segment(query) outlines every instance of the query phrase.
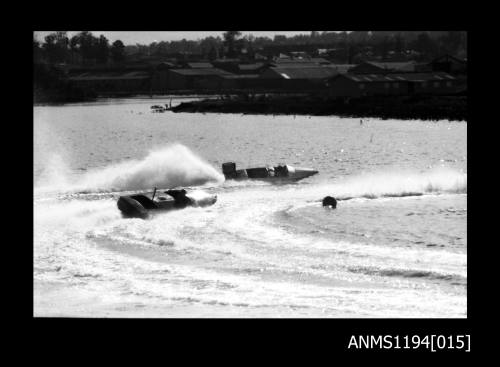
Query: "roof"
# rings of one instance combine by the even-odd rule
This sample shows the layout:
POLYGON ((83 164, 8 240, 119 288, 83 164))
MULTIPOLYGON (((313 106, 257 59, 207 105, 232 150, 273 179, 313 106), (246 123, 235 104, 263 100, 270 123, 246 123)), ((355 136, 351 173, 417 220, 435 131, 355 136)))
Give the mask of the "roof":
POLYGON ((343 74, 343 76, 353 81, 361 83, 374 82, 417 82, 434 81, 451 80, 455 80, 456 78, 446 73, 440 72, 435 72, 433 73, 412 73, 378 74, 343 74))
POLYGON ((439 62, 443 62, 454 61, 458 63, 466 64, 467 63, 467 59, 460 59, 451 55, 447 54, 445 54, 433 60, 432 63, 439 62))
POLYGON ((267 57, 259 53, 255 53, 254 56, 255 59, 267 59, 267 57))
POLYGON ((271 64, 278 65, 286 65, 286 67, 291 66, 299 67, 303 67, 307 65, 316 66, 320 64, 327 64, 327 65, 331 64, 331 62, 323 58, 315 58, 299 59, 296 58, 292 59, 282 59, 274 60, 271 64))
POLYGON ((207 62, 191 62, 187 63, 188 67, 193 68, 213 68, 213 66, 211 63, 207 62))
POLYGON ((413 61, 403 62, 381 62, 367 61, 357 65, 360 66, 360 67, 367 64, 378 68, 390 71, 390 70, 401 71, 401 72, 406 71, 410 72, 415 70, 415 64, 417 64, 413 61))
POLYGON ((247 71, 260 69, 260 68, 264 67, 264 64, 262 63, 255 63, 253 64, 241 64, 238 66, 240 70, 247 70, 247 71))
POLYGON ((202 68, 198 69, 171 69, 168 71, 183 75, 190 76, 205 76, 216 75, 220 76, 225 75, 232 75, 232 74, 226 71, 220 69, 214 68, 202 68))
POLYGON ((356 66, 356 64, 332 64, 329 66, 335 67, 339 73, 344 74, 348 72, 348 70, 356 66))
POLYGON ((237 58, 229 58, 225 59, 216 59, 212 62, 215 63, 237 63, 241 62, 241 60, 237 58))
POLYGON ((318 58, 311 58, 308 60, 315 63, 330 64, 332 63, 328 60, 324 58, 316 57, 318 58))
POLYGON ((289 67, 287 66, 280 67, 273 67, 269 69, 273 71, 285 79, 317 79, 328 78, 338 74, 337 68, 322 66, 304 66, 304 64, 301 68, 295 67, 289 67))
POLYGON ((292 58, 288 55, 281 53, 280 53, 278 57, 278 59, 289 59, 292 58))
POLYGON ((260 75, 256 74, 231 74, 229 75, 220 75, 225 79, 252 79, 259 78, 260 75))
POLYGON ((161 62, 156 66, 159 67, 165 67, 170 68, 168 67, 172 68, 176 66, 174 63, 166 61, 162 62, 161 62))
POLYGON ((75 81, 96 80, 132 80, 145 79, 150 78, 150 74, 146 72, 140 71, 135 71, 133 72, 103 72, 99 73, 97 72, 88 72, 76 75, 76 76, 69 77, 69 80, 75 81))
POLYGON ((307 64, 330 63, 329 61, 323 58, 287 58, 289 59, 282 58, 278 58, 272 61, 275 63, 280 64, 287 64, 291 63, 300 64, 307 64))

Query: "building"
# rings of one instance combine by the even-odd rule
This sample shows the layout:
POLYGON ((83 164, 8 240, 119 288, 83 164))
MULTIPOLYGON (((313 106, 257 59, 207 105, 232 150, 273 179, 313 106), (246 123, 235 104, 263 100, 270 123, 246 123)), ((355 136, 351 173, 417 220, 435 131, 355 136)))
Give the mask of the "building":
POLYGON ((330 64, 331 67, 335 67, 339 74, 345 74, 349 72, 352 68, 356 66, 356 64, 330 64))
POLYGON ((334 66, 303 65, 300 66, 294 65, 282 65, 274 67, 270 67, 264 70, 261 74, 261 78, 271 78, 288 79, 286 80, 295 79, 326 79, 338 74, 337 68, 334 66))
POLYGON ((287 65, 293 65, 298 67, 301 66, 305 66, 309 65, 313 66, 322 65, 329 65, 332 63, 331 62, 323 58, 313 58, 310 57, 306 58, 275 58, 272 62, 272 64, 276 66, 287 65))
POLYGON ((164 75, 162 75, 160 80, 153 81, 153 85, 155 85, 154 92, 167 92, 173 90, 216 90, 223 87, 223 81, 222 76, 232 74, 223 70, 212 68, 207 68, 205 69, 170 69, 166 70, 164 75))
POLYGON ((192 69, 207 69, 215 67, 210 63, 208 62, 187 62, 186 64, 185 62, 185 67, 192 69))
POLYGON ((450 74, 439 72, 434 72, 430 73, 404 73, 382 74, 340 74, 328 80, 327 85, 329 89, 329 95, 333 97, 352 97, 375 96, 404 95, 427 94, 439 94, 443 95, 456 93, 458 82, 456 78, 450 74))
POLYGON ((293 51, 288 54, 293 58, 299 58, 297 59, 306 58, 310 58, 310 55, 307 53, 303 51, 293 51))
POLYGON ((438 58, 437 58, 430 63, 430 65, 433 71, 440 71, 452 74, 467 74, 467 59, 460 59, 450 55, 444 55, 438 58))
POLYGON ((332 64, 331 61, 328 60, 324 58, 320 57, 312 57, 307 61, 321 65, 330 65, 332 64))
POLYGON ((221 88, 225 90, 237 89, 240 90, 260 90, 264 87, 261 81, 260 75, 256 74, 245 74, 237 75, 231 74, 229 75, 222 75, 221 77, 222 79, 221 88))
POLYGON ((315 89, 313 90, 324 88, 324 81, 327 79, 339 74, 338 70, 334 67, 314 65, 301 65, 301 67, 291 66, 287 64, 287 65, 272 67, 265 69, 259 76, 268 83, 263 83, 273 88, 289 90, 306 90, 315 89))
POLYGON ((239 71, 239 66, 241 62, 241 60, 236 58, 231 58, 233 59, 217 59, 212 62, 212 64, 215 68, 226 71, 230 73, 237 74, 239 71))
POLYGON ((249 75, 253 75, 258 74, 264 70, 267 66, 265 63, 261 62, 257 63, 243 64, 238 65, 237 73, 240 74, 245 75, 243 74, 249 75))
POLYGON ((349 73, 358 74, 375 74, 396 73, 411 72, 415 72, 418 64, 414 61, 400 62, 381 62, 365 61, 350 69, 349 73))
POLYGON ((152 87, 152 93, 164 93, 167 91, 168 79, 168 70, 178 68, 179 66, 171 62, 160 62, 156 67, 153 72, 151 81, 152 87))
POLYGON ((170 69, 178 67, 176 63, 169 61, 162 61, 156 65, 156 69, 161 70, 166 69, 170 69))
POLYGON ((275 42, 272 44, 268 44, 262 47, 262 49, 258 51, 265 56, 270 57, 274 57, 282 55, 291 55, 292 53, 303 52, 309 55, 317 55, 317 50, 320 48, 324 48, 324 44, 320 43, 314 43, 302 44, 304 43, 296 44, 280 44, 275 42))
POLYGON ((257 52, 257 53, 254 54, 254 59, 256 60, 265 61, 269 58, 257 52))
POLYGON ((151 93, 151 73, 144 71, 89 71, 86 72, 75 74, 68 78, 72 84, 84 90, 91 91, 101 95, 112 94, 132 94, 151 93))

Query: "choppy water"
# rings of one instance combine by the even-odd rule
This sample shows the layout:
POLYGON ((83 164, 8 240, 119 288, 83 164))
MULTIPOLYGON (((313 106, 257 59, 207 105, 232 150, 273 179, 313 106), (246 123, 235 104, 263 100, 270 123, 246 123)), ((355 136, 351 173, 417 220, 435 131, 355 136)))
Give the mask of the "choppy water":
POLYGON ((465 317, 467 313, 467 140, 466 123, 381 120, 342 119, 331 117, 150 113, 150 105, 168 103, 168 99, 146 100, 113 100, 101 103, 34 108, 34 312, 35 316, 205 317, 465 317), (157 215, 148 220, 121 218, 115 202, 120 194, 180 185, 218 194, 217 204, 207 208, 191 208, 157 215), (280 163, 316 168, 321 173, 295 184, 277 185, 260 182, 224 182, 219 166, 226 161, 235 161, 239 167, 280 163), (336 210, 321 208, 320 200, 328 194, 341 199, 336 210))

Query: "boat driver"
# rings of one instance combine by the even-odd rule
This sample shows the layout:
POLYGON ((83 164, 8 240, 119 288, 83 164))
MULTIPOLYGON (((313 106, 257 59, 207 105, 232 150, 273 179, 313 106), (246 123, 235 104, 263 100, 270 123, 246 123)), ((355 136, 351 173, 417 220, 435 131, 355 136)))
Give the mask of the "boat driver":
POLYGON ((192 203, 190 198, 186 196, 186 192, 185 188, 180 190, 168 190, 164 193, 166 193, 169 195, 174 198, 174 206, 177 208, 184 208, 192 203))

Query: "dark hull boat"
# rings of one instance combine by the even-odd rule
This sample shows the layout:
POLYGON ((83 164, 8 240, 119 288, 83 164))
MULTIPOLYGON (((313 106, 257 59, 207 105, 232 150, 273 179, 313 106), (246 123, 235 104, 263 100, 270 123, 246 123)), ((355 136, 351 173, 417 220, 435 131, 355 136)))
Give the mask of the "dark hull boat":
POLYGON ((284 181, 297 181, 308 177, 317 174, 319 171, 309 168, 294 167, 289 165, 280 165, 272 167, 265 167, 251 168, 236 170, 236 164, 232 162, 222 163, 222 170, 226 179, 233 179, 237 180, 252 179, 262 180, 275 182, 284 181))
POLYGON ((186 207, 201 207, 213 205, 217 199, 216 195, 207 194, 201 197, 187 194, 185 190, 168 190, 164 192, 171 197, 160 196, 155 199, 156 189, 155 189, 151 198, 143 194, 130 195, 126 196, 120 196, 118 200, 117 205, 123 216, 127 218, 140 218, 145 219, 155 212, 162 212, 182 209, 186 207))

